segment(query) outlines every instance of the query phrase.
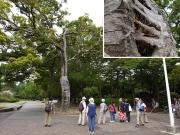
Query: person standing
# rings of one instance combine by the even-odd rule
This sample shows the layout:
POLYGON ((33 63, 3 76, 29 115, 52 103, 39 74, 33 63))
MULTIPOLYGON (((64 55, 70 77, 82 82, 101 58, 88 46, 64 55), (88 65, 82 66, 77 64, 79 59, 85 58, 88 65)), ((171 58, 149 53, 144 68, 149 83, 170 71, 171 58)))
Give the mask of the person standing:
POLYGON ((152 102, 153 112, 156 113, 157 112, 156 109, 156 102, 154 98, 152 98, 152 102))
POLYGON ((92 97, 89 99, 89 103, 87 107, 87 111, 88 123, 89 128, 88 132, 90 133, 94 133, 95 121, 96 111, 96 107, 94 103, 94 99, 92 97))
POLYGON ((136 107, 137 119, 137 123, 135 127, 144 126, 144 123, 142 113, 140 112, 141 106, 139 99, 140 98, 135 98, 136 103, 136 107), (140 119, 142 124, 140 126, 139 123, 139 119, 140 119))
POLYGON ((140 106, 141 104, 142 108, 144 108, 144 109, 140 111, 142 113, 143 119, 145 123, 148 123, 148 119, 146 113, 148 110, 146 105, 142 99, 140 97, 140 106))
POLYGON ((104 125, 106 121, 106 113, 108 109, 106 104, 105 103, 105 99, 100 100, 103 102, 100 104, 100 115, 98 120, 98 124, 102 123, 101 122, 101 119, 104 125))
POLYGON ((130 104, 129 105, 127 98, 125 101, 126 114, 127 120, 126 122, 130 122, 130 112, 129 108, 130 104))
POLYGON ((119 98, 119 102, 118 106, 119 116, 120 122, 123 123, 125 118, 125 111, 126 107, 125 109, 125 104, 122 100, 122 98, 119 98))
POLYGON ((49 97, 48 103, 47 101, 46 105, 49 104, 50 106, 50 110, 48 111, 46 111, 45 118, 45 127, 51 127, 52 113, 54 109, 54 104, 51 97, 50 99, 49 97))
POLYGON ((177 104, 177 115, 180 119, 180 99, 179 97, 177 104))
POLYGON ((115 120, 115 116, 116 110, 115 109, 115 105, 113 101, 111 101, 109 107, 108 107, 110 114, 110 122, 114 122, 115 120))
POLYGON ((79 103, 82 103, 83 107, 83 109, 84 110, 80 111, 79 116, 78 125, 80 125, 84 126, 85 122, 85 118, 86 108, 86 97, 82 97, 82 101, 79 103))
POLYGON ((174 105, 175 103, 174 107, 175 111, 175 115, 179 118, 180 117, 179 114, 179 110, 180 104, 179 100, 176 99, 178 98, 174 98, 174 105))

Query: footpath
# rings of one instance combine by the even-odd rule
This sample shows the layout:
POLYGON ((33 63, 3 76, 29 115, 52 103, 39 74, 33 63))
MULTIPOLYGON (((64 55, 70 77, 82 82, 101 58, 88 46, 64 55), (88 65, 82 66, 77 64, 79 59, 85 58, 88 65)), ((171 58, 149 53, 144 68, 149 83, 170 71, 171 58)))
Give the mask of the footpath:
MULTIPOLYGON (((23 106, 22 108, 17 111, 5 112, 0 113, 0 135, 89 135, 87 122, 86 120, 85 126, 78 125, 78 114, 53 114, 51 127, 45 127, 44 125, 45 113, 44 109, 45 105, 39 101, 27 101, 23 106)), ((97 124, 97 119, 96 117, 95 132, 94 134, 99 135, 132 135, 136 134, 141 135, 167 135, 169 134, 165 132, 166 130, 166 126, 170 124, 169 119, 169 115, 166 113, 158 112, 160 113, 147 113, 147 115, 149 122, 144 124, 146 125, 145 126, 141 126, 138 128, 135 127, 136 123, 136 113, 134 112, 131 113, 131 122, 129 122, 121 123, 120 124, 116 113, 116 121, 111 123, 110 124, 109 113, 108 111, 106 115, 107 116, 106 123, 105 125, 101 124, 97 124)), ((180 119, 175 118, 175 125, 180 125, 180 119)), ((99 116, 99 112, 97 112, 97 117, 99 116)))

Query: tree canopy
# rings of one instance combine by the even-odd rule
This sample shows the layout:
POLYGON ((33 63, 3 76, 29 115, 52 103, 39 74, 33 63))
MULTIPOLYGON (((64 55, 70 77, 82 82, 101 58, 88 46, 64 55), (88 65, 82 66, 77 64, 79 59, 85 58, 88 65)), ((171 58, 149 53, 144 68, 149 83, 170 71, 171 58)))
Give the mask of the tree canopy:
MULTIPOLYGON (((12 0, 8 2, 3 0, 0 0, 1 3, 0 8, 0 60, 1 64, 0 69, 0 91, 7 90, 11 90, 23 98, 34 98, 51 96, 61 98, 62 94, 60 83, 61 71, 61 63, 64 59, 59 56, 58 49, 63 53, 63 33, 67 30, 66 38, 67 64, 68 68, 67 73, 71 90, 71 100, 76 99, 85 95, 89 97, 132 97, 139 92, 148 92, 151 97, 159 98, 159 93, 166 89, 165 85, 162 58, 156 59, 125 58, 119 59, 111 59, 103 58, 102 49, 103 51, 103 27, 97 27, 89 17, 88 14, 81 16, 76 20, 69 22, 63 18, 69 13, 66 11, 62 11, 61 9, 63 2, 59 3, 55 0, 48 0, 50 1, 40 0, 37 4, 36 0, 29 1, 25 0, 12 0), (55 25, 62 30, 61 34, 55 33, 59 30, 54 27, 55 25), (16 13, 12 11, 15 7, 16 13)), ((170 85, 170 90, 179 94, 180 94, 180 83, 178 74, 180 67, 177 63, 180 61, 179 59, 172 59, 168 58, 166 60, 170 85)), ((174 27, 175 22, 169 17, 168 21, 172 22, 171 29, 174 30, 173 35, 178 38, 179 34, 178 27, 174 27)), ((159 3, 162 1, 157 1, 158 4, 164 6, 164 10, 172 4, 179 1, 174 0, 174 1, 166 3, 159 3)), ((178 19, 178 12, 174 9, 172 9, 172 16, 175 15, 178 19)))

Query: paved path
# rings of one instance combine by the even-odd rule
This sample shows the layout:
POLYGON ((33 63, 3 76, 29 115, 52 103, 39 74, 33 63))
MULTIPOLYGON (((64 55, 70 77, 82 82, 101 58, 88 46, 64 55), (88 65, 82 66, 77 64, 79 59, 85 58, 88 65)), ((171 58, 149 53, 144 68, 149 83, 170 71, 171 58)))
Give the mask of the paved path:
MULTIPOLYGON (((78 126, 77 122, 78 120, 78 115, 69 115, 53 114, 52 122, 52 126, 50 127, 44 127, 44 121, 45 115, 44 108, 44 104, 38 101, 29 101, 18 111, 8 112, 4 113, 0 113, 0 135, 88 135, 88 129, 87 122, 85 126, 78 126)), ((117 122, 110 123, 109 120, 109 112, 107 115, 107 123, 104 125, 100 125, 96 124, 95 127, 95 134, 98 135, 135 135, 133 134, 142 135, 169 135, 166 133, 160 131, 165 131, 166 127, 169 123, 169 115, 167 114, 161 113, 153 114, 155 113, 149 114, 147 115, 150 122, 143 127, 136 128, 134 127, 136 123, 136 114, 134 113, 131 114, 131 122, 129 123, 124 123, 122 124, 117 121, 117 122)), ((175 118, 176 124, 174 125, 180 125, 180 119, 175 118)))

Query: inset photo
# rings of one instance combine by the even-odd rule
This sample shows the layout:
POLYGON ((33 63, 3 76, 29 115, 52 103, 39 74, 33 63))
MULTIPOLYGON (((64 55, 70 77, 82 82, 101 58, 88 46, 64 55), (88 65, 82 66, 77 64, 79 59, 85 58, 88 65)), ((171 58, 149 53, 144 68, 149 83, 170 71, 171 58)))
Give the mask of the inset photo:
POLYGON ((170 1, 165 2, 160 0, 104 0, 104 36, 103 53, 103 57, 106 58, 132 57, 179 57, 180 37, 180 21, 179 11, 180 1, 176 0, 170 1))

